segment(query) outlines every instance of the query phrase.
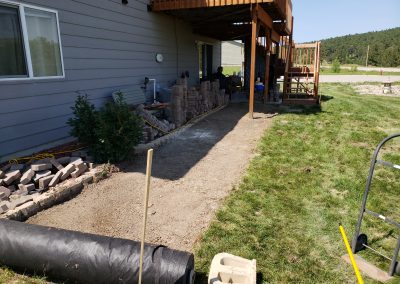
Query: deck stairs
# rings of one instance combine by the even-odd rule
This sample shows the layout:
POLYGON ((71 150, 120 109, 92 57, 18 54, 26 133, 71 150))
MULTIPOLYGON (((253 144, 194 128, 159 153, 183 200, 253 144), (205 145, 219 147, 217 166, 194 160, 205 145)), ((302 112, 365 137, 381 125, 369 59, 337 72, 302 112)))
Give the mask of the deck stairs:
POLYGON ((291 44, 288 49, 288 52, 290 60, 286 60, 285 74, 284 76, 283 103, 290 105, 314 105, 320 103, 319 88, 320 58, 320 42, 316 42, 309 44, 291 44))

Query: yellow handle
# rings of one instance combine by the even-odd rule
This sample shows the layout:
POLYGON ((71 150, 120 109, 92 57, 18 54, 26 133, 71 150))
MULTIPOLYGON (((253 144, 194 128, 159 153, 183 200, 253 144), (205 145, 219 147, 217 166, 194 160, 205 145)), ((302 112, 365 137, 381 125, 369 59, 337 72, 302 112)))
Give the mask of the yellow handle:
POLYGON ((348 241, 345 231, 342 225, 339 226, 339 227, 347 250, 352 264, 354 270, 359 284, 364 284, 364 282, 362 278, 358 268, 348 241))

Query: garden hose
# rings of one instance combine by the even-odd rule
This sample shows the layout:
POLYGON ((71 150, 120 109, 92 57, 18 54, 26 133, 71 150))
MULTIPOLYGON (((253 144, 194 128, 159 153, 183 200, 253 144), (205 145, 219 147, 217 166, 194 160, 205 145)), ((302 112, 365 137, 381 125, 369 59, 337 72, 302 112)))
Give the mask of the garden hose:
POLYGON ((33 156, 29 156, 25 157, 12 159, 7 162, 10 164, 18 164, 23 161, 25 161, 25 163, 30 162, 34 160, 39 160, 47 158, 55 158, 55 156, 61 154, 70 153, 87 148, 85 147, 81 147, 75 149, 62 151, 50 153, 50 152, 39 153, 39 154, 33 156))

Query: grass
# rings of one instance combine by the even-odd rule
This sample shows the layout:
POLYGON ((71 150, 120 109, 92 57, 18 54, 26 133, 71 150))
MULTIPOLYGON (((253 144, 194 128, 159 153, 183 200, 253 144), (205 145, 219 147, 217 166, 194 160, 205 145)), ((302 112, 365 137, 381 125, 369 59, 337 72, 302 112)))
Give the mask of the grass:
POLYGON ((32 284, 42 284, 47 283, 43 277, 35 276, 27 276, 19 274, 16 273, 9 269, 4 267, 0 267, 0 283, 3 284, 32 284))
MULTIPOLYGON (((370 160, 373 150, 379 141, 391 133, 400 132, 400 103, 399 98, 356 95, 350 85, 338 84, 321 84, 321 91, 325 95, 322 109, 305 109, 303 114, 284 112, 276 118, 272 127, 268 129, 259 144, 257 157, 253 159, 240 186, 232 191, 218 211, 214 220, 196 248, 197 283, 205 283, 212 258, 218 252, 226 252, 252 259, 257 259, 259 282, 278 283, 356 283, 351 266, 339 259, 346 252, 337 226, 341 221, 350 239, 353 233, 364 188, 370 160)), ((369 208, 400 220, 400 212, 387 210, 398 208, 398 190, 400 186, 400 173, 380 168, 369 198, 369 208)), ((367 233, 375 247, 391 255, 394 243, 394 231, 380 221, 366 217, 363 232, 367 233), (391 237, 384 237, 388 232, 391 237)), ((46 283, 42 278, 29 278, 0 267, 0 283, 46 283)), ((385 159, 400 164, 400 144, 392 144, 383 153, 385 159)), ((361 252, 362 256, 386 270, 388 266, 387 262, 369 253, 361 252)), ((366 277, 366 283, 376 283, 366 277)), ((399 277, 391 283, 400 283, 399 277)))
POLYGON ((233 75, 234 71, 237 75, 241 70, 241 66, 223 66, 223 74, 227 76, 233 75))
MULTIPOLYGON (((351 266, 343 262, 340 257, 346 253, 337 224, 343 224, 350 239, 353 234, 369 167, 369 163, 374 147, 387 135, 400 131, 400 102, 397 98, 357 95, 349 85, 322 84, 322 92, 326 96, 321 109, 306 109, 303 114, 285 113, 277 117, 272 128, 267 131, 259 144, 257 157, 252 161, 242 182, 223 203, 211 225, 200 241, 196 250, 196 268, 199 273, 198 283, 204 283, 213 256, 221 251, 257 260, 257 269, 260 282, 277 283, 356 283, 351 266)), ((400 186, 400 171, 396 172, 389 169, 379 169, 368 202, 370 209, 391 216, 396 220, 400 219, 398 207, 398 190, 400 186)), ((388 227, 380 221, 366 217, 363 230, 373 242, 373 246, 391 255, 395 244, 393 227, 388 227), (383 238, 388 231, 392 237, 383 238)), ((384 152, 384 159, 400 163, 400 143, 390 145, 389 151, 384 152)), ((362 251, 361 255, 387 271, 388 263, 381 258, 362 251)), ((370 279, 365 279, 367 283, 376 283, 370 279)), ((400 283, 399 277, 391 283, 400 283)))

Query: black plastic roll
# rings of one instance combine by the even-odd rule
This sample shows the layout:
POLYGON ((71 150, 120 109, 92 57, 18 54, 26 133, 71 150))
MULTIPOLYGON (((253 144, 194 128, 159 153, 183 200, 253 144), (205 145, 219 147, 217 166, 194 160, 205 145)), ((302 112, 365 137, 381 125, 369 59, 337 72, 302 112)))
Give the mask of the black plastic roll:
MULTIPOLYGON (((76 283, 138 283, 139 274, 140 243, 126 239, 114 238, 29 224, 6 220, 0 220, 0 263, 13 269, 47 276, 51 278, 76 283)), ((146 244, 144 251, 142 283, 150 283, 165 284, 174 283, 185 284, 193 283, 194 273, 194 254, 170 249, 166 247, 146 244)))

